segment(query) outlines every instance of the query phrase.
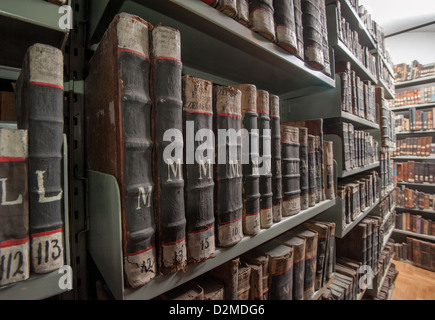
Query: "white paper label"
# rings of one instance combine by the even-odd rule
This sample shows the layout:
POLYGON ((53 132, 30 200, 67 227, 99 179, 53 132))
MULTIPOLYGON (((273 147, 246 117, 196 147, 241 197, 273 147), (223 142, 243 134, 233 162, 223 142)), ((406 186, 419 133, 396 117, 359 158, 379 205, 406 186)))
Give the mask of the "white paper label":
POLYGON ((150 281, 155 277, 156 273, 156 258, 155 249, 156 248, 152 247, 148 250, 135 254, 124 256, 124 264, 125 274, 127 278, 128 283, 131 287, 136 288, 142 286, 150 281))
POLYGON ((218 227, 218 236, 219 242, 221 246, 229 246, 234 244, 240 241, 243 237, 242 223, 242 219, 227 224, 223 224, 218 227))
POLYGON ((300 199, 298 196, 298 198, 286 201, 283 202, 283 216, 285 216, 285 217, 294 215, 300 211, 300 199))
POLYGON ((243 218, 243 223, 244 227, 243 229, 245 234, 248 235, 255 235, 259 233, 260 231, 260 213, 258 212, 259 213, 249 215, 245 215, 243 218))
POLYGON ((273 219, 276 223, 277 222, 282 220, 282 206, 281 204, 279 205, 274 205, 272 209, 273 213, 273 219))
POLYGON ((0 157, 10 157, 27 158, 28 154, 28 139, 27 130, 21 130, 4 128, 0 128, 0 157))
POLYGON ((172 244, 164 244, 162 245, 163 257, 163 265, 165 268, 169 268, 174 267, 174 261, 175 261, 179 264, 183 263, 183 262, 187 261, 187 257, 186 244, 185 240, 172 244))
POLYGON ((181 49, 180 32, 177 30, 169 27, 163 26, 158 26, 153 29, 153 51, 154 57, 167 57, 172 58, 177 60, 181 60, 181 49))
POLYGON ((206 259, 210 257, 214 254, 215 250, 215 244, 214 227, 210 228, 200 232, 192 232, 188 234, 188 251, 189 259, 192 259, 196 261, 200 261, 206 259))
POLYGON ((293 31, 287 26, 276 26, 276 37, 278 42, 281 43, 287 44, 295 48, 297 48, 297 41, 295 32, 291 32, 293 31))
POLYGON ((272 38, 275 38, 274 23, 274 19, 272 13, 263 9, 258 8, 254 10, 252 14, 252 18, 253 30, 258 32, 265 33, 265 32, 269 34, 272 38))
POLYGON ((63 231, 64 230, 42 235, 32 235, 31 240, 32 240, 31 247, 32 266, 36 274, 37 273, 46 273, 57 269, 64 265, 64 248, 63 239, 64 233, 63 231))
POLYGON ((272 208, 268 208, 266 209, 261 209, 260 212, 260 216, 261 228, 269 228, 273 223, 273 217, 272 208))
POLYGON ((125 13, 121 13, 119 21, 117 25, 118 47, 122 49, 132 50, 146 56, 149 59, 149 37, 148 28, 147 24, 142 22, 134 17, 130 15, 125 13))
POLYGON ((35 44, 29 49, 30 71, 30 82, 42 83, 47 84, 58 86, 63 88, 63 57, 62 52, 58 49, 51 46, 40 44, 35 44))
POLYGON ((0 246, 0 286, 6 285, 12 283, 24 280, 29 278, 30 269, 29 264, 29 241, 27 238, 24 243, 8 246, 0 246))

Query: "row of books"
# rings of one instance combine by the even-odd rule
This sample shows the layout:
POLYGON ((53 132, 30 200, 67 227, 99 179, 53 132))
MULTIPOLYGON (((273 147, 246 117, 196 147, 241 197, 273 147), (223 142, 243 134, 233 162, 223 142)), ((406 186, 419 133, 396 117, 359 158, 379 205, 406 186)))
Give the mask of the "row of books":
POLYGON ((379 144, 370 133, 360 130, 355 130, 353 123, 341 122, 334 122, 326 123, 324 129, 324 134, 334 134, 340 137, 342 141, 343 155, 342 154, 343 169, 348 170, 369 165, 379 161, 379 154, 378 152, 379 144))
POLYGON ((381 227, 380 231, 382 235, 382 243, 385 243, 386 239, 387 236, 388 238, 390 231, 392 231, 395 227, 396 223, 396 219, 397 213, 394 209, 389 216, 383 218, 383 223, 381 227))
POLYGON ((392 156, 408 156, 427 157, 435 154, 435 150, 434 149, 435 145, 432 144, 432 136, 424 136, 422 137, 410 137, 396 141, 396 150, 392 152, 392 156))
POLYGON ((382 200, 379 204, 379 215, 383 218, 387 217, 394 209, 396 205, 396 201, 397 195, 396 197, 396 192, 395 190, 392 192, 382 200))
POLYGON ((357 175, 347 179, 341 180, 337 188, 337 196, 342 200, 341 215, 343 223, 343 228, 354 220, 369 207, 373 205, 378 198, 378 182, 377 184, 378 174, 375 170, 369 173, 357 175))
POLYGON ((324 1, 308 0, 296 0, 292 1, 276 0, 201 0, 254 31, 281 47, 289 53, 294 55, 303 60, 316 69, 322 71, 326 74, 331 75, 330 56, 326 20, 326 10, 324 1))
POLYGON ((420 109, 410 108, 409 111, 405 111, 400 113, 396 113, 395 119, 395 123, 397 132, 408 131, 420 131, 431 130, 435 128, 435 120, 433 116, 434 114, 435 108, 425 109, 420 109))
POLYGON ((357 30, 353 30, 351 26, 346 17, 342 15, 341 6, 340 1, 336 1, 335 4, 337 7, 338 19, 337 23, 338 25, 338 37, 343 43, 353 54, 359 61, 363 65, 367 68, 372 75, 377 75, 376 57, 372 54, 369 47, 360 44, 359 35, 357 30))
POLYGON ((6 285, 29 279, 31 274, 44 274, 58 269, 65 264, 64 213, 64 202, 63 181, 63 145, 64 138, 63 131, 63 56, 60 50, 47 45, 36 44, 27 49, 19 77, 16 83, 15 104, 17 119, 17 129, 0 128, 0 187, 1 191, 0 202, 0 286, 6 285))
POLYGON ((407 90, 398 92, 395 93, 394 106, 395 107, 407 106, 420 104, 431 103, 435 101, 435 86, 433 85, 422 86, 422 87, 418 89, 407 90))
POLYGON ((408 231, 415 233, 428 235, 435 236, 435 221, 428 219, 422 218, 422 216, 417 214, 413 214, 408 212, 402 212, 396 215, 396 229, 408 231))
POLYGON ((377 88, 377 94, 380 90, 382 98, 377 99, 377 102, 380 107, 380 111, 381 115, 380 119, 381 137, 381 146, 387 148, 395 148, 397 139, 396 138, 396 130, 395 115, 393 111, 389 107, 387 100, 383 99, 383 88, 377 88))
POLYGON ((433 243, 410 237, 406 237, 406 242, 398 243, 394 244, 395 255, 395 259, 398 260, 411 261, 415 265, 424 268, 428 270, 435 271, 435 243, 433 243))
POLYGON ((363 81, 357 76, 355 71, 351 69, 351 64, 348 60, 347 62, 340 62, 336 64, 336 74, 340 77, 341 85, 341 109, 346 112, 350 113, 377 124, 376 98, 375 87, 370 81, 363 81))
POLYGON ((308 300, 312 299, 316 291, 322 288, 333 276, 335 269, 335 223, 309 221, 300 226, 285 233, 247 252, 240 256, 225 263, 201 276, 186 283, 161 295, 156 299, 175 300, 281 300, 308 300))
POLYGON ((394 65, 395 82, 400 82, 412 80, 431 76, 435 76, 435 63, 424 64, 420 64, 416 59, 410 63, 412 64, 403 63, 394 65))
POLYGON ((380 190, 381 198, 388 194, 394 189, 395 185, 395 180, 394 163, 391 157, 390 153, 380 152, 380 167, 379 171, 380 181, 380 190))
POLYGON ((88 169, 112 175, 117 179, 120 189, 123 227, 124 267, 127 285, 134 288, 142 286, 152 280, 158 274, 169 274, 186 269, 188 264, 198 263, 213 257, 216 247, 231 247, 241 241, 244 236, 252 236, 287 217, 314 206, 321 201, 334 198, 332 143, 323 140, 323 120, 317 120, 280 124, 278 97, 251 84, 243 84, 233 87, 217 85, 207 80, 183 75, 180 54, 181 38, 178 30, 162 25, 154 27, 142 19, 122 12, 115 16, 89 63, 89 72, 85 82, 86 92, 93 92, 85 96, 86 161, 88 169), (133 30, 136 39, 142 39, 140 48, 131 40, 133 30), (107 83, 108 91, 101 87, 102 82, 107 83))
POLYGON ((424 162, 408 161, 406 162, 397 162, 395 163, 397 174, 397 182, 423 183, 435 183, 435 162, 424 162))
POLYGON ((397 198, 397 205, 403 208, 413 209, 428 210, 435 210, 435 194, 431 194, 427 193, 417 190, 407 188, 404 186, 399 187, 401 188, 396 188, 397 198))

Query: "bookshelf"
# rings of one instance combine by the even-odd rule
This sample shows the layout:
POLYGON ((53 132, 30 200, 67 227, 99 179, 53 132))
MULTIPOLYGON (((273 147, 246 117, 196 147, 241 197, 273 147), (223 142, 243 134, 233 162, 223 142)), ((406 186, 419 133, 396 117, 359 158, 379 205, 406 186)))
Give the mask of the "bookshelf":
POLYGON ((421 187, 428 187, 432 188, 435 187, 435 184, 433 183, 419 183, 403 182, 397 182, 398 185, 405 185, 421 187))
POLYGON ((255 236, 246 236, 237 244, 229 248, 217 248, 214 257, 198 264, 189 264, 186 273, 181 271, 170 275, 158 276, 143 287, 136 289, 124 288, 122 239, 119 189, 115 177, 92 171, 88 171, 89 183, 89 237, 89 251, 102 275, 115 298, 122 300, 151 299, 208 271, 215 268, 223 263, 240 255, 266 242, 314 217, 335 205, 335 199, 324 201, 291 217, 286 217, 280 222, 274 224, 268 229, 263 229, 255 236))
POLYGON ((401 89, 416 86, 418 86, 435 82, 435 76, 428 76, 430 77, 419 78, 407 81, 400 82, 396 82, 395 84, 395 88, 397 89, 401 89))
POLYGON ((423 234, 421 234, 409 231, 398 229, 394 229, 394 233, 401 234, 406 236, 410 236, 419 238, 432 241, 435 241, 435 236, 423 234))
POLYGON ((429 103, 419 104, 411 105, 396 107, 392 108, 392 111, 400 111, 407 110, 411 108, 417 108, 415 109, 422 108, 435 107, 435 102, 433 103, 429 103))
POLYGON ((435 214, 435 210, 425 209, 413 208, 409 208, 398 206, 396 206, 397 209, 413 211, 423 212, 424 213, 435 214))

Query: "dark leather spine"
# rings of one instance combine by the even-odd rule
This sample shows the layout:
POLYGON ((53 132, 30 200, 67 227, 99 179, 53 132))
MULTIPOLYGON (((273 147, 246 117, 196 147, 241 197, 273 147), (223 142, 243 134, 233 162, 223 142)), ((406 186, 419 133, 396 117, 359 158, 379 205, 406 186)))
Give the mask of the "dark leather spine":
POLYGON ((325 191, 326 199, 334 199, 335 197, 335 182, 334 177, 333 154, 333 142, 331 141, 324 141, 324 148, 323 148, 325 156, 325 191))
POLYGON ((308 157, 309 179, 309 206, 311 207, 315 205, 316 201, 316 180, 317 172, 315 152, 315 137, 312 135, 308 135, 308 157))
POLYGON ((19 129, 25 129, 29 131, 28 168, 30 243, 31 243, 31 268, 34 273, 45 273, 55 270, 64 265, 64 233, 62 173, 63 117, 63 55, 59 49, 44 44, 36 44, 29 48, 25 56, 21 72, 17 82, 17 125, 19 129))
POLYGON ((262 160, 261 164, 259 185, 260 189, 260 228, 268 228, 273 225, 272 202, 272 183, 271 160, 271 134, 270 127, 269 104, 269 92, 262 90, 257 90, 257 108, 259 116, 258 119, 258 126, 260 138, 259 145, 259 153, 262 160))
POLYGON ((298 128, 284 125, 281 125, 282 156, 282 167, 283 199, 283 216, 285 217, 297 214, 300 210, 300 191, 299 144, 299 132, 298 128))
POLYGON ((321 26, 321 14, 319 6, 319 0, 301 0, 302 12, 302 16, 303 26, 305 61, 314 68, 318 70, 324 70, 323 38, 321 26))
POLYGON ((154 174, 156 187, 155 194, 156 221, 158 229, 159 249, 159 258, 160 272, 164 274, 172 273, 185 268, 187 263, 185 206, 184 199, 184 181, 182 171, 183 156, 182 123, 182 73, 180 31, 164 26, 158 26, 153 29, 152 35, 153 45, 153 100, 154 104, 153 113, 155 146, 154 161, 154 174), (173 141, 164 137, 167 130, 176 130, 180 135, 173 141), (165 148, 173 149, 173 159, 165 159, 165 148))
POLYGON ((290 53, 294 55, 297 51, 297 43, 295 21, 293 0, 273 0, 274 10, 275 25, 276 35, 276 43, 281 47, 290 53))
POLYGON ((301 0, 294 0, 294 8, 295 26, 297 42, 297 52, 294 54, 298 57, 303 60, 304 58, 304 37, 303 32, 302 13, 301 0))
POLYGON ((252 30, 260 34, 271 41, 274 42, 276 37, 275 30, 273 0, 249 0, 249 19, 250 21, 249 25, 252 30))
POLYGON ((244 138, 250 140, 242 142, 249 144, 249 149, 242 148, 242 159, 247 159, 242 163, 243 183, 243 233, 246 235, 257 235, 260 231, 260 203, 259 174, 258 170, 259 144, 257 102, 257 90, 255 86, 251 84, 242 84, 237 87, 241 92, 242 128, 247 130, 248 136, 244 138))
POLYGON ((185 190, 185 200, 187 231, 187 248, 188 262, 196 263, 207 259, 214 255, 215 247, 214 210, 214 201, 213 194, 214 186, 213 171, 214 153, 207 149, 208 154, 202 159, 196 159, 197 152, 203 156, 198 148, 203 144, 204 139, 197 141, 196 138, 197 132, 201 130, 213 130, 212 82, 197 78, 194 78, 187 75, 183 77, 183 124, 184 128, 183 132, 185 141, 185 163, 184 168, 185 190), (189 162, 188 157, 192 157, 189 162))
POLYGON ((271 128, 271 145, 272 167, 272 204, 273 218, 274 222, 278 222, 282 220, 282 191, 281 154, 281 137, 280 124, 279 101, 279 97, 275 95, 270 95, 270 106, 271 128))
POLYGON ((214 131, 217 137, 216 142, 217 161, 215 167, 215 217, 217 224, 217 246, 224 247, 232 246, 237 243, 243 238, 242 217, 242 210, 243 206, 242 195, 242 179, 241 154, 241 136, 230 138, 226 137, 220 141, 219 134, 220 129, 228 133, 238 133, 241 129, 241 91, 232 87, 214 86, 213 93, 214 131), (225 159, 222 155, 226 155, 225 159))
POLYGON ((322 147, 320 141, 320 137, 319 136, 315 136, 315 150, 316 172, 316 193, 315 191, 316 196, 315 198, 317 203, 321 201, 322 201, 323 187, 322 183, 323 181, 322 171, 323 165, 323 161, 321 151, 321 147, 322 147))
POLYGON ((28 279, 30 271, 29 254, 29 222, 27 158, 28 156, 28 131, 3 128, 0 128, 0 287, 9 284, 28 279))
POLYGON ((304 290, 304 300, 309 300, 314 294, 314 287, 316 267, 317 257, 317 250, 318 236, 317 232, 311 231, 306 229, 297 234, 297 236, 302 238, 306 240, 305 255, 305 267, 304 290))
POLYGON ((305 210, 309 208, 309 179, 308 156, 308 128, 299 128, 299 138, 300 146, 299 150, 300 160, 300 185, 301 195, 300 200, 301 210, 305 210))

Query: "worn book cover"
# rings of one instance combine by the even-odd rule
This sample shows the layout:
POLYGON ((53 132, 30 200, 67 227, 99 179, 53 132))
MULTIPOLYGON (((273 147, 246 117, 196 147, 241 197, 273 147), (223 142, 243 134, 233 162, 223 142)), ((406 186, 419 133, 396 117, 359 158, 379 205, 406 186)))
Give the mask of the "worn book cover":
POLYGON ((270 93, 270 102, 271 134, 271 142, 272 170, 272 190, 273 218, 274 222, 279 222, 282 218, 282 170, 281 141, 280 120, 279 97, 270 93))
POLYGON ((257 300, 268 300, 269 294, 269 257, 264 251, 260 250, 260 246, 253 249, 242 255, 242 260, 249 264, 251 267, 251 278, 254 274, 254 278, 251 281, 251 294, 252 299, 257 300))
POLYGON ((276 37, 276 43, 281 47, 290 53, 294 55, 297 51, 297 41, 295 21, 293 0, 273 0, 276 37))
POLYGON ((250 22, 249 27, 254 31, 258 33, 267 39, 273 42, 276 38, 274 16, 274 9, 272 0, 249 0, 250 22))
POLYGON ((306 243, 305 250, 305 265, 304 288, 304 300, 310 300, 314 294, 315 288, 315 283, 317 256, 318 237, 318 233, 314 231, 304 228, 299 227, 294 230, 297 237, 304 239, 306 243))
POLYGON ((211 270, 208 274, 213 277, 217 279, 224 284, 225 292, 225 300, 237 300, 238 294, 238 269, 240 261, 239 257, 226 262, 219 266, 211 270))

